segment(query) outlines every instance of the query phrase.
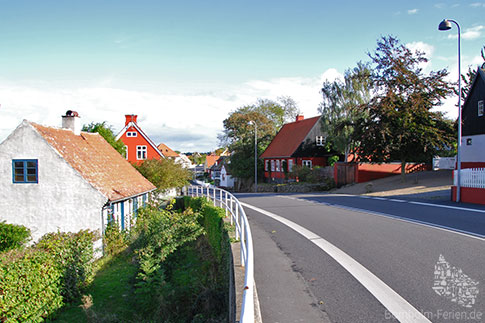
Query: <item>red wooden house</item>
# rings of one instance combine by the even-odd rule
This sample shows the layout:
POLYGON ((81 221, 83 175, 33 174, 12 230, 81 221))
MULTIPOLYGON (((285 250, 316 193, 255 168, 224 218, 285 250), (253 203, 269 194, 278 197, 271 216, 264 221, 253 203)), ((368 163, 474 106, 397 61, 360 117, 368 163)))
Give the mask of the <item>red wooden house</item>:
POLYGON ((137 115, 125 115, 125 126, 116 137, 116 141, 120 139, 125 145, 127 150, 126 153, 126 158, 129 162, 139 164, 147 159, 160 159, 164 158, 163 154, 159 150, 156 145, 140 128, 137 123, 137 115))
POLYGON ((298 115, 295 122, 288 123, 283 126, 267 148, 260 157, 264 162, 264 176, 266 181, 283 182, 287 175, 292 169, 294 165, 302 165, 312 168, 315 166, 327 166, 327 158, 331 155, 325 147, 325 136, 321 129, 320 116, 306 119, 302 115, 298 115))

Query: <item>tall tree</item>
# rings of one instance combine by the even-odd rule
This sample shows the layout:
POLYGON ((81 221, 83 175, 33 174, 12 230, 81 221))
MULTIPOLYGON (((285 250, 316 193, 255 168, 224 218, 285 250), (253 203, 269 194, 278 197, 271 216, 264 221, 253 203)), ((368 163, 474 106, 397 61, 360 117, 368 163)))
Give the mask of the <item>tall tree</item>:
POLYGON ((139 165, 133 164, 134 167, 146 178, 157 187, 158 191, 164 191, 173 188, 180 188, 188 184, 188 181, 193 177, 189 170, 185 169, 179 164, 170 159, 148 159, 139 165))
POLYGON ((450 148, 455 140, 452 122, 444 118, 443 113, 432 111, 434 107, 441 105, 444 98, 452 92, 452 87, 444 80, 448 73, 446 69, 424 75, 420 67, 421 63, 428 62, 421 51, 413 52, 391 35, 378 40, 376 52, 368 54, 375 66, 373 77, 373 82, 375 89, 375 95, 368 104, 361 107, 363 111, 356 125, 353 135, 355 140, 359 141, 358 155, 361 161, 374 162, 384 162, 396 160, 401 161, 401 171, 404 181, 407 162, 429 161, 436 151, 446 146, 450 148))
MULTIPOLYGON (((223 122, 224 128, 223 132, 219 137, 221 144, 226 147, 232 152, 231 159, 231 172, 235 177, 244 178, 252 178, 254 175, 254 145, 255 125, 252 125, 248 122, 255 121, 257 128, 258 156, 264 151, 283 124, 292 119, 298 114, 298 110, 294 101, 289 97, 281 97, 276 101, 262 99, 258 99, 255 104, 241 107, 232 112, 223 122)), ((257 168, 262 171, 262 162, 257 168)))
POLYGON ((345 159, 347 162, 349 153, 355 150, 357 143, 353 137, 354 125, 363 110, 358 107, 369 102, 371 97, 371 72, 368 64, 359 62, 355 68, 346 70, 343 81, 338 79, 332 82, 324 81, 321 91, 323 99, 318 110, 322 115, 322 129, 326 135, 326 142, 331 145, 332 149, 341 154, 345 155, 345 159))
POLYGON ((126 157, 126 148, 123 142, 120 140, 117 141, 112 129, 112 127, 106 124, 106 120, 101 123, 93 123, 93 122, 88 125, 83 125, 82 131, 94 133, 98 133, 116 150, 124 157, 126 157))

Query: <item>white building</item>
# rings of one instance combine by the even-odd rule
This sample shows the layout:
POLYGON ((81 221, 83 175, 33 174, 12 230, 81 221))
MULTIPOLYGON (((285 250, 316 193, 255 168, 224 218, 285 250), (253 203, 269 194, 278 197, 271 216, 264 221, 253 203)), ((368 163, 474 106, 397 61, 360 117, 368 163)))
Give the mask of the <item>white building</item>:
POLYGON ((23 225, 31 229, 33 241, 37 240, 46 233, 55 231, 74 232, 84 229, 103 231, 108 221, 115 219, 123 229, 131 224, 132 215, 136 214, 137 207, 146 202, 149 192, 155 190, 155 186, 147 180, 107 142, 99 134, 80 131, 80 120, 76 112, 68 111, 63 118, 63 128, 47 127, 25 120, 0 144, 0 217, 0 221, 23 225))

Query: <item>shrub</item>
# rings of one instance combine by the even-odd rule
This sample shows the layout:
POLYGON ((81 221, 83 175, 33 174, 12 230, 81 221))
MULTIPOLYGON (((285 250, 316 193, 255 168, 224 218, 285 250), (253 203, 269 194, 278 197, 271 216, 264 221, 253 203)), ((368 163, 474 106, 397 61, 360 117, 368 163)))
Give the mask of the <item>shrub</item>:
POLYGON ((34 248, 29 248, 25 250, 12 250, 0 255, 0 289, 2 296, 0 299, 0 322, 41 322, 57 310, 63 305, 59 282, 61 274, 57 267, 56 259, 53 255, 45 251, 34 248))
POLYGON ((139 210, 137 222, 134 229, 138 236, 134 244, 139 265, 139 271, 137 275, 136 291, 137 297, 137 303, 143 312, 148 313, 155 311, 160 303, 153 300, 160 297, 164 283, 164 273, 162 265, 166 258, 181 246, 187 242, 192 241, 202 234, 203 230, 198 221, 198 214, 189 209, 184 212, 178 212, 159 209, 157 205, 149 205, 139 210))
POLYGON ((36 245, 37 248, 42 249, 54 256, 57 268, 61 276, 61 294, 66 302, 71 302, 79 297, 83 288, 90 282, 93 277, 93 261, 94 257, 93 242, 96 237, 95 233, 87 230, 83 230, 76 233, 65 233, 59 232, 45 234, 36 245))
POLYGON ((127 248, 129 243, 129 238, 127 232, 120 230, 117 221, 110 221, 106 227, 103 238, 104 250, 107 255, 114 255, 118 254, 127 248))
POLYGON ((26 228, 25 226, 12 224, 8 224, 4 222, 0 222, 0 252, 6 251, 17 248, 20 248, 26 244, 30 239, 31 234, 30 229, 26 228))

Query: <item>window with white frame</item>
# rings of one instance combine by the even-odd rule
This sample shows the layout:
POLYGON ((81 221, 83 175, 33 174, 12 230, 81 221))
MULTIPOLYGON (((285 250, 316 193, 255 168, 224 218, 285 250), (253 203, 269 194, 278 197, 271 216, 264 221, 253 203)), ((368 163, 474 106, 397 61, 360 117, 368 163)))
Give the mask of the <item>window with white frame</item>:
POLYGON ((478 100, 478 116, 483 116, 484 114, 484 100, 480 100, 479 102, 478 100))
POLYGON ((289 159, 288 162, 288 170, 291 172, 293 168, 293 159, 289 159))
POLYGON ((137 132, 134 131, 130 131, 126 133, 126 136, 129 137, 137 137, 137 132))
POLYGON ((325 142, 325 137, 323 136, 316 136, 316 145, 319 146, 324 146, 325 142))
POLYGON ((137 160, 146 160, 147 158, 147 146, 141 145, 136 147, 137 155, 137 160))
POLYGON ((302 160, 302 165, 308 167, 308 168, 312 168, 312 161, 310 160, 302 160))
POLYGON ((275 160, 271 160, 271 171, 274 172, 275 170, 275 160))
POLYGON ((276 171, 279 172, 280 170, 280 160, 276 160, 276 171))
POLYGON ((269 160, 265 160, 265 171, 268 171, 269 169, 269 160))

